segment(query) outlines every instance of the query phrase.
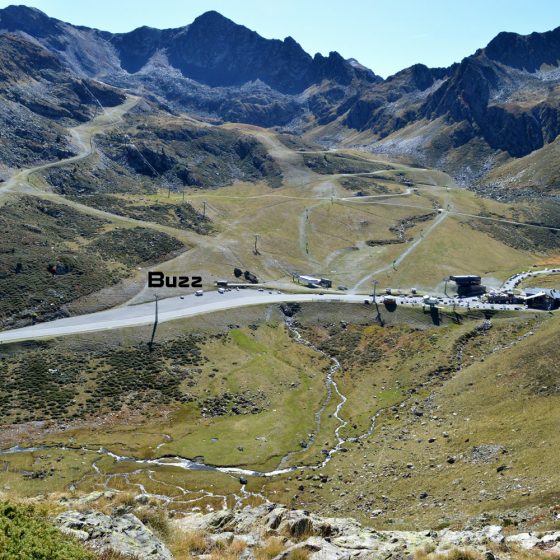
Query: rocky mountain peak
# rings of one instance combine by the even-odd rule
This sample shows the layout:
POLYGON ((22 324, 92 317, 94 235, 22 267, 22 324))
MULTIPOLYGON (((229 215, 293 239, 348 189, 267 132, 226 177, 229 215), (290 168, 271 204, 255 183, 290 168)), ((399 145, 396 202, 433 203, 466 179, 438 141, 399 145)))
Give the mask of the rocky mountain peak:
POLYGON ((193 25, 201 25, 205 26, 214 25, 227 25, 234 26, 236 25, 233 21, 214 10, 208 10, 199 16, 193 21, 193 25))
POLYGON ((0 11, 0 29, 10 32, 23 32, 35 37, 39 37, 43 38, 61 31, 58 20, 51 18, 39 9, 22 5, 10 5, 0 11))
POLYGON ((558 66, 560 59, 560 26, 551 31, 540 33, 534 32, 528 35, 521 35, 516 33, 506 32, 499 33, 487 46, 483 51, 488 58, 518 69, 534 72, 540 69, 543 65, 558 66))

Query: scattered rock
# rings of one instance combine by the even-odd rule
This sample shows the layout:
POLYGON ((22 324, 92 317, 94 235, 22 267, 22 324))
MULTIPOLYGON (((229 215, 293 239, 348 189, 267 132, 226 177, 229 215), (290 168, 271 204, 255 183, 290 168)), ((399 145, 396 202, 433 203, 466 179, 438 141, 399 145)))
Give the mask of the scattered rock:
POLYGON ((171 554, 162 542, 135 516, 129 513, 120 516, 114 515, 107 515, 100 512, 83 513, 76 511, 67 511, 62 513, 55 518, 55 523, 59 525, 62 531, 72 535, 84 542, 93 549, 100 552, 105 550, 112 549, 124 555, 135 556, 143 559, 154 560, 172 560, 171 554))
POLYGON ((135 501, 139 504, 143 505, 147 505, 149 502, 149 496, 146 494, 141 494, 135 497, 135 501))
MULTIPOLYGON (((305 551, 311 560, 328 560, 413 557, 416 550, 430 548, 436 554, 446 555, 453 547, 473 549, 487 560, 497 560, 488 548, 488 543, 514 543, 526 549, 536 548, 555 551, 560 545, 560 531, 545 533, 539 537, 526 533, 505 537, 501 525, 485 525, 481 529, 457 531, 446 529, 439 531, 378 531, 362 526, 354 519, 322 517, 302 510, 292 510, 272 504, 221 511, 208 514, 186 514, 183 518, 172 521, 176 529, 186 531, 201 530, 211 533, 211 540, 230 542, 234 539, 245 541, 248 548, 243 558, 253 558, 251 549, 262 544, 268 537, 276 535, 285 539, 286 547, 275 559, 280 560, 299 550, 305 551)), ((384 514, 382 509, 371 512, 371 518, 384 514)), ((428 497, 427 492, 421 492, 420 497, 428 497)))

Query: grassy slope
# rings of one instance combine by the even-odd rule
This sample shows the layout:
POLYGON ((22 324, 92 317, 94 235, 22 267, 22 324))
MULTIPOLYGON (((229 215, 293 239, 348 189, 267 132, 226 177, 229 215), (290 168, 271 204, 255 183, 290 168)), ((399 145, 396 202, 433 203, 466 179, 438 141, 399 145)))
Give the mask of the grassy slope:
MULTIPOLYGON (((342 433, 351 436, 364 432, 376 411, 380 413, 374 433, 360 443, 351 443, 322 470, 270 479, 249 479, 249 490, 263 492, 272 500, 336 515, 351 515, 371 523, 370 512, 381 509, 375 524, 391 527, 422 527, 461 523, 484 511, 512 518, 530 518, 555 500, 558 478, 552 452, 558 444, 558 391, 556 378, 558 318, 496 315, 493 328, 485 334, 471 337, 482 317, 476 314, 457 325, 446 315, 442 327, 434 328, 430 316, 418 310, 398 310, 396 316, 383 312, 390 325, 383 329, 371 323, 370 307, 305 305, 299 318, 304 333, 327 351, 336 353, 344 369, 336 376, 340 389, 349 399, 341 415, 349 423, 342 433), (500 451, 481 463, 473 462, 473 447, 498 444, 500 451), (328 483, 312 480, 314 475, 326 475, 328 483), (351 321, 345 330, 338 325, 342 319, 351 321), (415 416, 413 408, 421 409, 423 416, 415 416), (428 498, 419 499, 420 492, 427 492, 428 498), (457 370, 460 355, 463 369, 457 370)), ((89 444, 94 450, 101 444, 117 451, 146 457, 165 454, 204 455, 206 462, 273 468, 286 451, 296 451, 287 464, 314 463, 322 457, 321 449, 333 445, 336 420, 331 416, 338 399, 334 398, 326 409, 316 443, 306 450, 298 445, 313 428, 313 413, 324 394, 322 369, 329 363, 314 352, 292 342, 268 311, 253 309, 246 315, 216 317, 198 328, 222 329, 231 320, 260 327, 233 329, 227 339, 208 339, 204 346, 201 382, 188 390, 202 397, 243 391, 249 395, 261 389, 269 398, 263 413, 202 418, 193 403, 177 407, 159 407, 159 414, 115 415, 102 429, 85 427, 47 436, 46 440, 89 444)), ((26 496, 68 490, 71 481, 83 492, 99 488, 105 477, 90 470, 93 460, 102 473, 113 473, 109 487, 133 492, 139 482, 150 491, 179 496, 179 510, 205 504, 220 508, 224 497, 230 504, 238 487, 235 477, 163 467, 143 466, 132 463, 118 463, 94 453, 53 451, 3 457, 8 466, 2 477, 3 486, 26 496), (21 478, 24 471, 44 471, 45 477, 21 478), (183 501, 182 487, 195 502, 183 501), (200 489, 210 490, 216 495, 203 497, 200 489)), ((113 344, 132 343, 136 336, 144 337, 146 329, 119 334, 113 344)), ((82 344, 65 339, 59 351, 68 352, 82 344)), ((167 325, 159 336, 170 339, 178 327, 167 325)), ((103 345, 103 334, 93 336, 90 346, 103 345)), ((185 327, 195 328, 193 320, 184 322, 185 327)))
POLYGON ((60 306, 117 283, 120 279, 132 275, 132 266, 147 262, 153 262, 184 247, 180 241, 168 234, 139 227, 131 229, 116 229, 111 222, 84 214, 72 208, 27 196, 23 196, 0 208, 0 227, 3 237, 0 266, 2 305, 0 311, 0 320, 28 319, 43 319, 60 312, 60 306), (47 267, 58 264, 65 269, 63 273, 57 275, 50 272, 47 267), (123 245, 128 246, 126 255, 122 253, 123 245))
MULTIPOLYGON (((136 183, 125 161, 110 162, 106 156, 93 155, 79 164, 52 169, 48 172, 56 178, 58 191, 70 194, 75 207, 97 216, 108 216, 92 208, 76 205, 77 201, 147 221, 150 228, 173 233, 195 247, 190 251, 157 267, 169 274, 202 273, 208 286, 216 279, 229 276, 234 267, 251 270, 261 279, 289 287, 292 271, 328 276, 338 285, 352 286, 375 270, 388 269, 379 278, 389 285, 437 287, 445 275, 461 271, 493 276, 499 281, 513 271, 534 264, 533 251, 515 249, 493 237, 492 229, 465 230, 457 221, 464 219, 452 215, 408 256, 396 272, 390 265, 411 243, 368 247, 365 241, 394 239, 396 234, 388 229, 403 219, 431 211, 435 204, 468 213, 489 213, 510 218, 514 212, 512 206, 482 199, 453 187, 448 176, 440 172, 391 164, 371 155, 349 150, 327 154, 334 162, 326 171, 344 171, 347 165, 357 165, 360 171, 379 172, 375 181, 391 193, 403 192, 403 180, 412 180, 417 191, 408 196, 378 200, 331 202, 331 196, 347 197, 350 193, 341 185, 355 178, 314 173, 304 164, 303 155, 287 148, 271 134, 256 127, 241 127, 245 137, 252 135, 269 150, 284 178, 284 186, 274 189, 261 182, 235 184, 210 192, 190 189, 185 192, 187 215, 180 219, 177 213, 183 205, 183 194, 149 194, 153 187, 148 176, 136 183), (193 228, 202 234, 200 216, 205 201, 216 235, 204 238, 182 228, 193 228), (253 253, 254 234, 259 234, 260 256, 253 253), (88 196, 98 188, 105 194, 88 196), (115 196, 112 184, 119 194, 115 196)), ((188 143, 206 141, 208 150, 218 149, 223 133, 229 146, 240 135, 232 124, 215 133, 217 146, 212 138, 197 138, 198 128, 184 132, 177 124, 152 118, 150 127, 134 129, 137 134, 158 146, 154 154, 166 162, 160 143, 166 143, 181 151, 188 143)), ((426 221, 406 230, 407 237, 419 240, 432 221, 426 221)), ((152 294, 145 287, 138 299, 152 298, 152 294)), ((126 218, 112 218, 113 223, 130 225, 126 218)), ((162 296, 173 295, 178 290, 163 290, 162 296)), ((131 117, 127 126, 134 128, 135 117, 131 117)), ((114 149, 118 151, 124 146, 116 143, 114 149)))
MULTIPOLYGON (((218 231, 216 238, 163 267, 171 273, 202 268, 208 275, 208 281, 229 275, 235 266, 253 271, 262 279, 289 283, 291 270, 329 276, 336 285, 351 286, 368 273, 386 267, 407 248, 409 244, 369 247, 364 243, 370 239, 391 239, 397 236, 388 229, 405 218, 430 212, 436 201, 445 206, 446 197, 454 210, 474 214, 491 212, 509 218, 512 212, 510 206, 476 198, 470 193, 456 189, 449 190, 423 185, 418 185, 418 193, 405 197, 382 200, 378 203, 349 201, 331 203, 330 196, 348 196, 348 192, 337 184, 336 180, 318 177, 298 188, 286 186, 272 191, 261 185, 239 184, 208 194, 189 192, 186 199, 199 211, 205 199, 209 203, 208 212, 218 231), (260 256, 253 253, 254 233, 259 233, 260 256)), ((462 271, 487 275, 502 281, 512 272, 533 264, 536 260, 532 253, 507 246, 482 231, 461 224, 464 218, 452 215, 408 256, 397 272, 391 271, 383 276, 389 285, 437 287, 444 276, 462 271)), ((427 220, 406 231, 407 236, 416 239, 432 224, 427 220)), ((403 190, 399 182, 385 182, 391 189, 403 190)), ((171 196, 170 203, 181 199, 171 196)))
POLYGON ((560 141, 558 138, 552 142, 522 158, 510 159, 490 172, 486 178, 487 183, 496 183, 506 189, 529 189, 553 195, 558 194, 559 190, 557 179, 560 173, 560 165, 558 155, 560 151, 560 141))
MULTIPOLYGON (((324 511, 325 505, 332 513, 362 516, 365 521, 369 518, 368 512, 378 509, 383 511, 376 524, 387 527, 412 526, 421 527, 464 523, 465 519, 485 512, 499 519, 509 517, 513 520, 529 519, 544 512, 558 500, 558 472, 553 458, 560 442, 560 423, 557 373, 559 320, 557 316, 539 325, 530 320, 497 320, 493 329, 486 335, 471 339, 464 347, 465 368, 455 373, 433 378, 408 399, 407 404, 383 415, 375 432, 363 445, 351 445, 348 453, 338 456, 323 472, 331 478, 331 485, 307 481, 303 493, 292 487, 283 493, 280 486, 289 482, 279 481, 273 486, 290 502, 324 511), (484 461, 475 461, 473 448, 487 445, 499 446, 497 452, 484 461), (415 406, 425 412, 421 418, 410 411, 415 406), (428 496, 423 499, 418 496, 425 491, 428 496)), ((398 386, 406 388, 407 377, 417 383, 425 378, 421 372, 431 354, 424 351, 385 368, 382 363, 374 364, 363 382, 370 385, 369 391, 353 380, 346 388, 359 394, 355 398, 367 408, 365 394, 378 391, 382 381, 386 390, 377 394, 389 404, 393 397, 400 401, 398 386), (395 378, 402 380, 395 386, 395 378)), ((431 333, 432 350, 440 361, 452 339, 465 330, 463 326, 431 333)), ((359 421, 359 405, 353 402, 350 422, 359 421)), ((378 405, 369 405, 370 415, 378 405)), ((365 330, 363 336, 374 334, 365 330)))
POLYGON ((534 260, 530 253, 504 247, 501 243, 482 233, 472 229, 469 225, 453 219, 448 219, 419 246, 412 257, 406 260, 396 271, 387 273, 388 281, 404 286, 415 284, 424 287, 434 286, 437 280, 442 281, 445 276, 456 274, 477 274, 503 281, 513 273, 534 260))
MULTIPOLYGON (((72 400, 62 399, 45 380, 28 403, 29 408, 41 403, 42 409, 33 409, 32 416, 37 419, 61 418, 60 409, 68 409, 71 416, 77 409, 87 427, 48 437, 48 441, 79 442, 94 446, 104 445, 123 453, 141 457, 175 454, 190 457, 203 455, 209 463, 227 465, 250 465, 256 468, 275 466, 282 455, 295 448, 312 428, 314 413, 324 396, 324 370, 328 362, 304 346, 291 341, 284 326, 262 326, 257 329, 232 330, 227 338, 206 339, 201 346, 201 357, 192 359, 197 351, 182 352, 191 344, 188 340, 161 346, 157 353, 166 359, 151 358, 138 347, 123 349, 117 346, 110 352, 88 354, 53 348, 49 351, 32 352, 30 358, 16 356, 7 362, 9 372, 25 367, 31 372, 29 378, 13 385, 25 393, 38 375, 30 364, 43 354, 45 365, 53 370, 59 363, 60 376, 69 378, 57 391, 70 391, 72 400), (231 400, 226 395, 245 395, 258 406, 258 412, 251 414, 251 407, 243 414, 208 415, 203 412, 209 397, 223 398, 227 410, 231 410, 231 400), (109 430, 97 431, 96 417, 102 416, 124 405, 125 411, 109 430), (179 386, 173 383, 175 371, 187 374, 179 386), (181 395, 189 395, 195 401, 180 405, 181 395), (73 373, 77 366, 81 372, 78 385, 73 373), (65 365, 60 363, 60 355, 65 356, 65 365), (127 416, 134 418, 134 422, 126 422, 127 416)), ((23 407, 23 401, 15 398, 12 408, 23 407)), ((3 371, 9 380, 14 376, 3 371)))
POLYGON ((541 288, 555 289, 560 290, 560 274, 551 274, 549 275, 540 276, 532 278, 528 278, 524 280, 519 284, 518 288, 532 288, 536 287, 541 288))

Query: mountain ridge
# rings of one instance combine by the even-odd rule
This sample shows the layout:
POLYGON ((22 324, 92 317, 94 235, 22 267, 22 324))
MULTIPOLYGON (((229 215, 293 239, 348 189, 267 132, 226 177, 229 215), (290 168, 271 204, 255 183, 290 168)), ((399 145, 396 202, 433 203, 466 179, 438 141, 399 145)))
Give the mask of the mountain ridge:
POLYGON ((159 29, 143 26, 126 33, 112 33, 82 26, 75 26, 50 17, 39 9, 13 5, 0 10, 0 30, 23 33, 39 42, 48 49, 56 51, 71 68, 87 73, 93 73, 90 62, 84 63, 85 59, 76 59, 67 52, 69 31, 87 35, 89 40, 98 42, 97 48, 104 51, 110 67, 132 74, 139 72, 159 50, 165 52, 172 67, 178 70, 186 77, 212 87, 239 85, 258 79, 283 93, 298 93, 325 77, 348 83, 355 77, 374 82, 382 79, 361 65, 353 65, 343 59, 338 53, 331 52, 327 58, 318 53, 312 57, 290 36, 283 39, 266 39, 244 26, 237 24, 215 11, 208 11, 199 16, 189 25, 168 29, 159 29), (256 59, 245 62, 240 56, 250 48, 256 59), (267 59, 272 56, 283 65, 268 65, 267 59))
MULTIPOLYGON (((43 47, 80 78, 93 78, 109 85, 139 93, 174 110, 228 122, 238 122, 267 127, 277 127, 309 136, 326 146, 343 145, 398 157, 417 164, 437 167, 451 174, 460 184, 481 184, 488 174, 516 159, 526 157, 554 142, 560 132, 560 29, 526 35, 500 32, 488 45, 446 68, 431 68, 419 63, 383 79, 353 59, 346 60, 338 53, 309 55, 292 37, 270 40, 212 10, 201 14, 189 25, 165 30, 144 26, 125 33, 113 33, 62 22, 34 8, 12 5, 0 11, 0 32, 16 34, 43 47)), ((534 187, 557 190, 554 177, 534 187)))

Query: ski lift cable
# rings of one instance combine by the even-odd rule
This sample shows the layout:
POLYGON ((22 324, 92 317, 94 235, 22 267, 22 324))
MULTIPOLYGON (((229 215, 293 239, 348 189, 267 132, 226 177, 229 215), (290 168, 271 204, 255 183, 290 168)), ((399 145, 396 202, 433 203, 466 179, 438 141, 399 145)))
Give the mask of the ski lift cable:
POLYGON ((90 89, 85 82, 85 80, 82 80, 82 85, 92 98, 97 104, 101 108, 102 112, 106 112, 104 107, 99 100, 93 93, 90 89))
MULTIPOLYGON (((162 181, 169 191, 171 191, 170 184, 167 179, 160 174, 147 159, 133 142, 130 142, 128 145, 135 149, 136 151, 145 163, 156 176, 162 181)), ((104 114, 107 111, 98 98, 97 98, 86 84, 84 80, 82 80, 82 84, 86 90, 92 98, 99 106, 104 114)), ((118 123, 116 120, 113 124, 118 128, 118 123)))

